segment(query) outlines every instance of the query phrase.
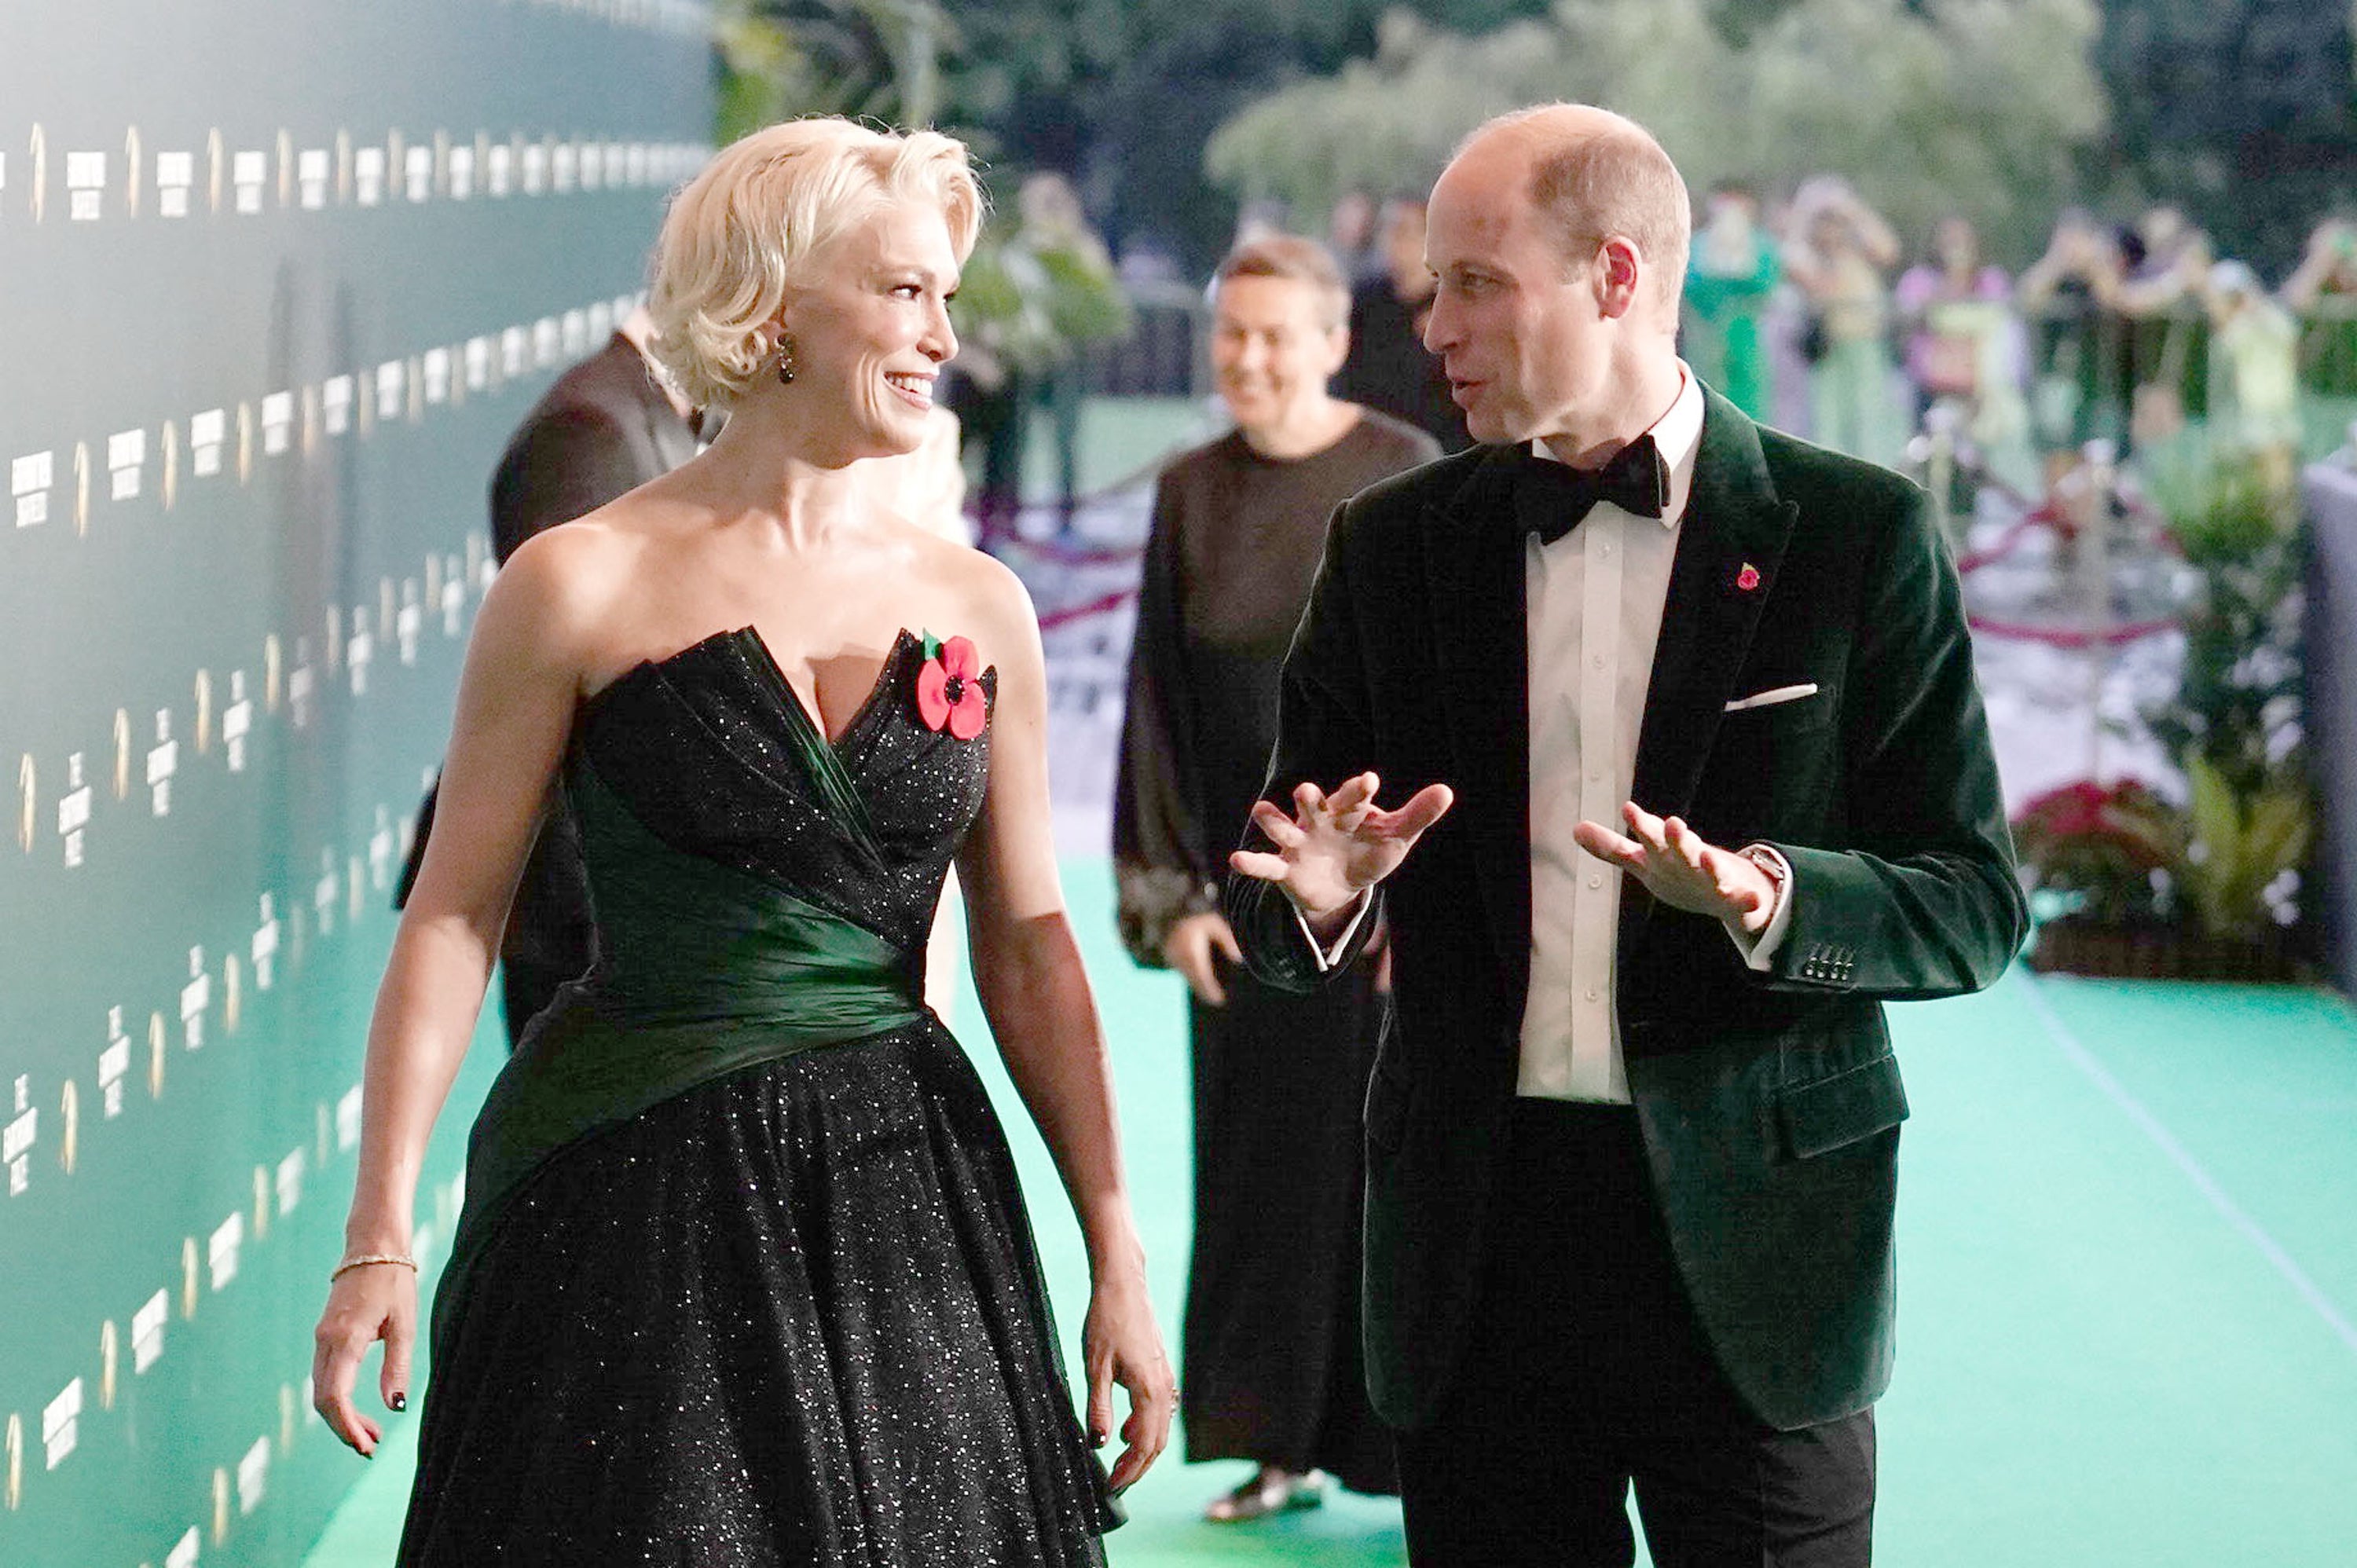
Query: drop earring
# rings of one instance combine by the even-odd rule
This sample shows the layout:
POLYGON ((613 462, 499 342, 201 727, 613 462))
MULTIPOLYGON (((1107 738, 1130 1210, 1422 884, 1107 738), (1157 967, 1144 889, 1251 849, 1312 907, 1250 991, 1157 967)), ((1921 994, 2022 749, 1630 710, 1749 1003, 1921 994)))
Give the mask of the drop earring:
POLYGON ((796 364, 791 339, 781 335, 778 341, 777 349, 778 355, 777 376, 780 385, 791 385, 795 379, 796 364))

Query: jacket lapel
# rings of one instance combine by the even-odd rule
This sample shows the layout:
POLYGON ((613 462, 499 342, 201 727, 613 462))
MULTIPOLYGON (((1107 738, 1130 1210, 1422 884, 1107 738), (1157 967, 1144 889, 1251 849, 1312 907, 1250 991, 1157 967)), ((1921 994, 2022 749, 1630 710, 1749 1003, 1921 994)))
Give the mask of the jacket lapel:
POLYGON ((1706 411, 1688 510, 1681 525, 1641 724, 1631 787, 1632 799, 1655 815, 1683 814, 1693 801, 1718 725, 1773 586, 1797 517, 1797 506, 1779 499, 1769 476, 1756 425, 1727 400, 1706 387, 1706 411))
POLYGON ((1426 569, 1431 590, 1443 703, 1456 774, 1448 780, 1458 792, 1458 831, 1470 847, 1488 929, 1502 963, 1518 986, 1526 983, 1531 936, 1531 875, 1528 829, 1528 665, 1523 534, 1514 523, 1513 448, 1491 448, 1456 493, 1427 507, 1425 533, 1426 569))

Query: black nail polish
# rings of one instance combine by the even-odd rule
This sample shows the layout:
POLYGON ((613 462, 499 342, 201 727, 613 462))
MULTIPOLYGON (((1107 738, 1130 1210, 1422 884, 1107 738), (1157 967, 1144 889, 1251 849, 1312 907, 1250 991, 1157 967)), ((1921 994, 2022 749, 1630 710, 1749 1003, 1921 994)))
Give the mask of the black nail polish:
POLYGON ((407 1404, 405 1392, 394 1392, 388 1402, 390 1409, 397 1412, 405 1412, 407 1404))

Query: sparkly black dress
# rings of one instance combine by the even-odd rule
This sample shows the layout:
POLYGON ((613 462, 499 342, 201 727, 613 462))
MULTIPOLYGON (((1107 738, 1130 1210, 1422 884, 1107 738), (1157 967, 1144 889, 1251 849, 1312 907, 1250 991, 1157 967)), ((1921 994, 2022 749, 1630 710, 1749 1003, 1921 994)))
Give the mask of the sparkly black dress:
POLYGON ((536 1022, 488 1100, 470 1143, 468 1202, 436 1299, 420 1461, 399 1560, 405 1564, 675 1564, 698 1568, 928 1568, 1102 1563, 1098 1536, 1119 1518, 1075 1415, 1012 1162, 985 1091, 955 1041, 920 1002, 923 944, 949 861, 982 805, 991 738, 928 726, 916 696, 927 647, 902 632, 866 703, 837 741, 827 741, 749 628, 636 667, 584 705, 565 771, 597 912, 600 960, 536 1022))

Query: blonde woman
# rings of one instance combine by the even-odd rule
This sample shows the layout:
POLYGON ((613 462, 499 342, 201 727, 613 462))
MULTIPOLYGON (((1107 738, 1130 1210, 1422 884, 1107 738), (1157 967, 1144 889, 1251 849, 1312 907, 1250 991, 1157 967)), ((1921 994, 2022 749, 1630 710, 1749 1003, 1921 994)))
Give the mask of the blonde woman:
POLYGON ((561 786, 580 824, 599 925, 600 961, 535 1023, 475 1123, 465 1210, 435 1307, 433 1369, 403 1563, 1094 1564, 1117 1492, 1165 1444, 1173 1394, 1121 1171, 1104 1049, 1056 880, 1045 785, 1043 664, 1032 607, 997 564, 881 510, 857 465, 920 445, 938 371, 956 349, 946 310, 982 201, 959 143, 816 119, 768 128, 729 147, 677 198, 660 240, 651 302, 661 354, 691 400, 731 413, 713 447, 673 473, 520 548, 487 597, 468 652, 436 834, 393 948, 369 1042, 361 1162, 347 1242, 317 1335, 317 1406, 343 1440, 371 1454, 381 1434, 352 1396, 368 1344, 385 1342, 381 1393, 405 1403, 416 1315, 411 1217, 419 1157, 470 1033, 538 800, 561 786), (925 930, 952 858, 963 890, 980 996, 1012 1076, 1058 1161, 1092 1260, 1086 1435, 1072 1409, 1010 1156, 985 1091, 953 1039, 920 1002, 925 930), (1107 1478, 1089 1450, 1110 1435, 1114 1383, 1129 1392, 1125 1450, 1107 1478))

